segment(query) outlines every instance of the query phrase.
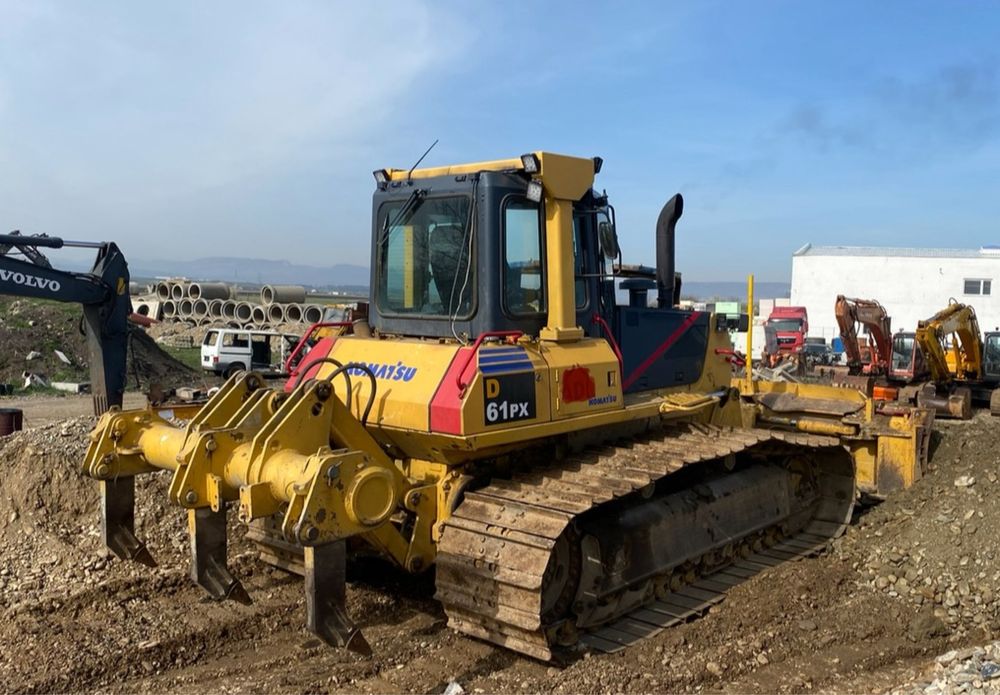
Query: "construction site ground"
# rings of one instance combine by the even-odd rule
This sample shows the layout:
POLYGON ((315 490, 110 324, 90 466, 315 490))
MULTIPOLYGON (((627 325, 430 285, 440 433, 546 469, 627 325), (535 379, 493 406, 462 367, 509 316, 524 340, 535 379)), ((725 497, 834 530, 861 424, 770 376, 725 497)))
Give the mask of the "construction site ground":
POLYGON ((727 600, 700 619, 666 631, 620 654, 584 656, 559 665, 545 664, 453 632, 433 596, 432 576, 413 577, 374 560, 353 565, 349 575, 349 608, 375 650, 371 659, 327 647, 305 629, 302 580, 260 563, 236 522, 231 525, 231 563, 255 601, 252 606, 210 602, 189 579, 185 513, 166 504, 167 474, 141 477, 137 492, 137 529, 160 564, 153 570, 107 557, 99 541, 97 484, 78 473, 92 422, 88 399, 60 399, 80 407, 75 417, 27 419, 38 426, 0 441, 5 470, 0 482, 0 676, 5 692, 441 692, 454 680, 468 693, 487 692, 885 692, 931 676, 937 654, 991 642, 1000 633, 1000 513, 997 463, 1000 429, 987 413, 966 422, 940 423, 928 472, 916 486, 858 514, 845 535, 826 554, 771 569, 733 590, 727 600))

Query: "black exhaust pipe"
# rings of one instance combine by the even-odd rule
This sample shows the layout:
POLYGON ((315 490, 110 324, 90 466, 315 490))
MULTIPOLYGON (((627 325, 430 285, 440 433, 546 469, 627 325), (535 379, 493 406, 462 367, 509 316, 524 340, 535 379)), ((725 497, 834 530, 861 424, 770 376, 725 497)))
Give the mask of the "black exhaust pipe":
POLYGON ((672 308, 680 297, 675 297, 675 231, 676 225, 683 213, 683 197, 679 193, 671 197, 661 210, 656 225, 656 263, 657 303, 659 308, 672 308))

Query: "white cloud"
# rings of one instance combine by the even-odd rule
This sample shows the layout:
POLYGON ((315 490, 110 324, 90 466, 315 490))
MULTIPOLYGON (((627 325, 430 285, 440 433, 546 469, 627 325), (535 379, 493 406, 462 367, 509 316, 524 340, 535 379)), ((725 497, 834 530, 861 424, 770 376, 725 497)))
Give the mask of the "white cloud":
MULTIPOLYGON (((369 158, 344 160, 363 143, 379 143, 379 132, 405 120, 408 97, 434 83, 435 72, 445 68, 475 40, 474 29, 431 1, 384 5, 369 3, 299 2, 127 3, 116 5, 0 0, 0 120, 0 226, 12 224, 2 217, 57 227, 80 221, 110 229, 110 236, 128 234, 122 227, 144 220, 153 228, 172 205, 203 209, 211 192, 228 188, 230 206, 237 197, 231 189, 245 186, 249 190, 318 159, 370 171, 369 158)), ((226 211, 209 211, 225 225, 226 211)), ((178 249, 173 256, 193 255, 178 249)))

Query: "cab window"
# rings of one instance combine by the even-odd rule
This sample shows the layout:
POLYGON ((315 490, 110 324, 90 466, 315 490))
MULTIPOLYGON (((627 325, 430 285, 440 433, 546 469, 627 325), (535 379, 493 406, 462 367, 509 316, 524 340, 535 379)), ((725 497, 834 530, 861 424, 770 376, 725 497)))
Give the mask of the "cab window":
POLYGON ((404 201, 395 201, 383 204, 379 211, 379 271, 377 293, 378 304, 383 313, 390 315, 416 315, 434 318, 468 318, 473 312, 474 289, 476 285, 475 264, 469 264, 473 250, 469 214, 469 199, 466 195, 419 200, 406 209, 404 201))
POLYGON ((513 315, 542 314, 546 310, 545 299, 545 276, 542 252, 542 229, 539 205, 525 199, 512 198, 505 203, 503 220, 504 240, 503 297, 505 311, 513 315))
POLYGON ((215 345, 219 335, 218 331, 213 330, 208 332, 203 340, 203 345, 210 346, 215 345))

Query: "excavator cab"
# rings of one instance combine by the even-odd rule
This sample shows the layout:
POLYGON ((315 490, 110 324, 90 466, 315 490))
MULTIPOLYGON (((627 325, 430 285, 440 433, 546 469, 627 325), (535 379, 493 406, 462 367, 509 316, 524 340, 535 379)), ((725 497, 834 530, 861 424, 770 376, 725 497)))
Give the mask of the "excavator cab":
POLYGON ((985 380, 1000 383, 1000 331, 995 332, 987 332, 984 336, 984 344, 983 375, 985 380))
POLYGON ((890 370, 888 376, 891 381, 905 383, 926 378, 929 373, 925 358, 913 332, 900 331, 893 336, 890 370))

